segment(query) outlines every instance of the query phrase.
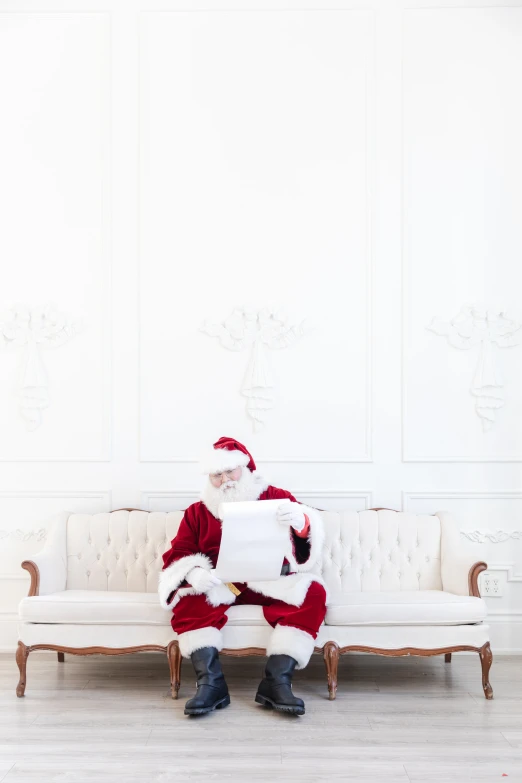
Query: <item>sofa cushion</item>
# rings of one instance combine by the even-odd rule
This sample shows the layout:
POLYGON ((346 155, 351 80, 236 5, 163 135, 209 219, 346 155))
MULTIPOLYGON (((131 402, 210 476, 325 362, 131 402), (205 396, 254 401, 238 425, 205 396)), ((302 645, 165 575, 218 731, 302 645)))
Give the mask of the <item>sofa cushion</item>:
MULTIPOLYGON (((333 594, 326 616, 326 625, 445 625, 482 622, 486 615, 486 605, 482 599, 466 596, 460 596, 440 591, 398 591, 388 592, 333 594)), ((23 598, 19 610, 21 622, 45 623, 139 625, 170 625, 171 613, 160 606, 157 594, 151 593, 81 590, 68 590, 47 595, 23 598)), ((261 606, 246 605, 230 607, 227 612, 229 625, 237 626, 267 625, 261 606)))
POLYGON ((26 597, 22 600, 19 607, 20 618, 23 622, 81 624, 131 624, 164 625, 170 623, 170 614, 160 606, 157 594, 142 592, 130 592, 79 590, 67 590, 43 596, 26 597))
MULTIPOLYGON (((18 609, 21 622, 36 623, 84 624, 139 625, 170 625, 171 613, 161 608, 157 593, 80 590, 67 590, 48 595, 23 598, 18 609)), ((261 606, 238 606, 227 610, 230 625, 266 625, 261 606)))
POLYGON ((483 622, 488 611, 485 603, 481 598, 457 595, 437 590, 415 591, 337 593, 330 596, 330 603, 326 616, 326 625, 335 625, 340 626, 355 625, 451 625, 483 622))

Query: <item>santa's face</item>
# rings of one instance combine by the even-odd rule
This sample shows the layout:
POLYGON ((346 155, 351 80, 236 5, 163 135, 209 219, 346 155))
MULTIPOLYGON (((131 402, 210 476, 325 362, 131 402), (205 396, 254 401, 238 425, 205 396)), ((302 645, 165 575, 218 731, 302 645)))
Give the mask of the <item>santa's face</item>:
POLYGON ((201 495, 201 499, 213 515, 218 517, 218 509, 221 502, 247 501, 256 500, 264 489, 261 478, 255 475, 247 468, 238 467, 232 470, 216 474, 210 474, 201 495))
POLYGON ((237 468, 219 473, 210 474, 209 477, 210 481, 214 487, 226 489, 231 487, 241 478, 242 472, 242 467, 237 467, 237 468))

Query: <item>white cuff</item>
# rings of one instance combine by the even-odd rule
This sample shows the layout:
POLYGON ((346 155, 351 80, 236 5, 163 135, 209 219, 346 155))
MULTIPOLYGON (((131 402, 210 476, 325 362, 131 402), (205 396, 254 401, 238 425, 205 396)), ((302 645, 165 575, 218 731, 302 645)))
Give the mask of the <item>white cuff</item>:
POLYGON ((161 606, 166 609, 172 608, 168 602, 169 595, 180 586, 188 574, 194 567, 198 566, 210 571, 212 568, 212 564, 209 558, 205 555, 201 553, 196 554, 183 557, 175 561, 165 569, 160 572, 158 582, 158 592, 161 606))
POLYGON ((281 654, 288 655, 294 658, 297 662, 297 669, 304 669, 308 663, 315 646, 315 641, 311 635, 304 631, 295 627, 277 624, 273 631, 267 649, 267 656, 281 654))
POLYGON ((194 651, 207 647, 215 647, 219 652, 223 647, 223 639, 222 632, 218 629, 210 626, 178 634, 178 641, 181 654, 183 658, 189 658, 194 651))

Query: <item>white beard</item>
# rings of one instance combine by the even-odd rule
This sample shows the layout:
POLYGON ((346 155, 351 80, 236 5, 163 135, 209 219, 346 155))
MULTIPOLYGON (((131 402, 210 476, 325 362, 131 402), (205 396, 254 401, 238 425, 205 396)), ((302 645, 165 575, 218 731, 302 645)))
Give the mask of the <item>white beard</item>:
POLYGON ((218 518, 218 508, 221 502, 251 501, 257 500, 262 493, 268 486, 261 476, 251 472, 248 468, 244 467, 240 479, 236 481, 229 481, 218 488, 213 486, 209 477, 200 497, 204 504, 214 517, 218 518))

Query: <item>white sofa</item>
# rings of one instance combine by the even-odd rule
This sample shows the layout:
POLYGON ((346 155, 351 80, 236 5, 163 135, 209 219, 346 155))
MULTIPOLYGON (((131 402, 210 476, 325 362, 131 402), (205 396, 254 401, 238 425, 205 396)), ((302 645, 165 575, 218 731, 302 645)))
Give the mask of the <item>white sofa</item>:
MULTIPOLYGON (((357 512, 322 512, 326 534, 322 562, 317 567, 328 587, 331 601, 315 649, 324 654, 330 699, 336 698, 338 655, 352 651, 371 652, 382 655, 445 655, 447 663, 455 651, 476 651, 481 658, 484 695, 489 700, 493 695, 488 676, 492 660, 485 604, 478 593, 477 578, 487 564, 473 562, 462 548, 457 527, 445 511, 432 516, 380 509, 357 512)), ((162 556, 176 532, 183 513, 123 509, 94 515, 64 513, 55 519, 42 552, 21 566, 31 573, 30 593, 19 605, 19 640, 16 659, 21 673, 16 695, 25 695, 27 657, 32 650, 57 650, 60 662, 65 654, 121 654, 144 650, 166 651, 170 665, 172 696, 178 698, 181 659, 169 612, 161 608, 156 591, 162 556)), ((260 606, 231 606, 224 631, 225 655, 264 654, 271 628, 264 620, 260 606)))

